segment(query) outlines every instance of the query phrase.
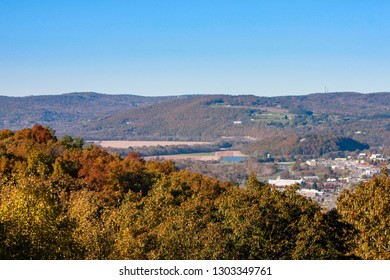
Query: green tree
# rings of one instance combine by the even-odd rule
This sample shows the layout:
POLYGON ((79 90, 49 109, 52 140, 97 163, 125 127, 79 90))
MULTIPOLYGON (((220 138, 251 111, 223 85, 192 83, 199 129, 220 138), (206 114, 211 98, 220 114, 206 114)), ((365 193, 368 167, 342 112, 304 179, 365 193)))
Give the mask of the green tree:
POLYGON ((82 149, 84 145, 85 144, 84 139, 77 137, 79 138, 74 138, 68 135, 64 135, 60 140, 59 143, 68 149, 82 149))

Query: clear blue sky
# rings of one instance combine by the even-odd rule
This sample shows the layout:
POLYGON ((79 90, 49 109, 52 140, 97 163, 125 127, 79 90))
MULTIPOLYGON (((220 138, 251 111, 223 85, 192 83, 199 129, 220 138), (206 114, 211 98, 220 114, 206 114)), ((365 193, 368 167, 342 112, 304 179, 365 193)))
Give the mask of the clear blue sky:
POLYGON ((173 95, 195 93, 253 94, 266 96, 304 94, 324 91, 326 86, 329 91, 356 91, 361 92, 390 91, 390 1, 310 0, 306 1, 250 0, 223 1, 215 0, 78 0, 50 1, 28 0, 0 0, 0 95, 14 96, 19 95, 54 94, 77 91, 93 91, 107 93, 127 93, 143 95, 173 95))

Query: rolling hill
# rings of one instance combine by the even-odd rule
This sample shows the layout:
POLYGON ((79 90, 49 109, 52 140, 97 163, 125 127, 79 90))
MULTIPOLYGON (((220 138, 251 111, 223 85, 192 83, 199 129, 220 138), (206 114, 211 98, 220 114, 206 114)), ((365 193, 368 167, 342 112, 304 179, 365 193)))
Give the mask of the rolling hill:
POLYGON ((285 138, 293 135, 298 138, 310 134, 333 134, 343 137, 350 137, 373 146, 390 146, 390 93, 377 93, 365 94, 349 92, 341 93, 320 93, 298 96, 264 97, 249 95, 232 96, 228 95, 188 95, 176 97, 146 97, 131 95, 113 95, 93 93, 75 93, 46 96, 14 97, 0 97, 0 128, 19 129, 23 127, 30 127, 35 123, 53 127, 59 135, 68 134, 96 140, 118 139, 125 140, 181 140, 214 141, 222 139, 249 139, 256 140, 285 138))
POLYGON ((14 130, 29 127, 36 123, 52 127, 57 130, 59 135, 69 134, 74 135, 87 136, 80 133, 83 127, 87 125, 90 121, 113 115, 119 112, 141 107, 149 106, 155 103, 163 102, 174 97, 146 97, 131 95, 110 95, 91 92, 77 92, 58 95, 50 95, 19 97, 14 97, 0 96, 0 129, 7 128, 14 130))

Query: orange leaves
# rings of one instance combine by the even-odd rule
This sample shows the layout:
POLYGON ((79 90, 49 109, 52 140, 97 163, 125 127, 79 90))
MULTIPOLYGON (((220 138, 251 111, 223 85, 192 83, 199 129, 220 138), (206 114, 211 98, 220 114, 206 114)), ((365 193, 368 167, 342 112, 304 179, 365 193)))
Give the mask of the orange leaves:
POLYGON ((47 127, 44 127, 39 124, 35 124, 31 130, 31 133, 32 135, 38 143, 47 143, 50 141, 55 141, 57 140, 55 136, 54 137, 54 132, 47 127))
POLYGON ((177 169, 172 162, 145 161, 134 153, 124 158, 97 147, 81 148, 81 140, 76 143, 70 136, 57 143, 50 129, 37 125, 30 129, 26 129, 13 133, 6 131, 0 132, 0 224, 1 238, 0 258, 27 258, 141 259, 312 259, 348 257, 346 244, 353 238, 357 246, 353 252, 361 258, 389 258, 390 222, 390 179, 385 175, 361 185, 353 192, 346 192, 340 197, 339 209, 342 220, 336 212, 322 213, 319 207, 296 193, 296 186, 281 192, 267 184, 259 182, 253 173, 245 189, 192 172, 177 169), (361 235, 353 235, 346 221, 354 225, 361 235))
POLYGON ((7 138, 12 137, 14 133, 11 130, 7 129, 2 129, 4 130, 0 130, 0 141, 7 138))

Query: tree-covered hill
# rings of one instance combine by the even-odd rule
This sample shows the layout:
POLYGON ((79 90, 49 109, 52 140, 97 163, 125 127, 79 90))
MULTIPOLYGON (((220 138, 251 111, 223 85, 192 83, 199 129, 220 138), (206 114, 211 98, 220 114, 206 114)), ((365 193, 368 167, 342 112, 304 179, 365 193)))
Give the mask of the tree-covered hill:
POLYGON ((174 140, 219 141, 223 138, 250 139, 275 142, 282 138, 298 137, 303 139, 308 135, 323 135, 332 134, 342 138, 350 138, 361 143, 366 143, 373 147, 390 146, 390 93, 373 93, 369 94, 351 93, 322 93, 299 96, 263 97, 248 95, 233 96, 229 95, 193 95, 174 97, 145 97, 129 95, 113 95, 90 93, 74 93, 55 96, 0 97, 0 128, 18 129, 38 123, 51 127, 61 135, 70 134, 93 140, 174 140))
POLYGON ((334 157, 343 157, 345 152, 363 151, 371 147, 365 143, 361 143, 351 138, 338 136, 331 133, 317 133, 315 134, 309 134, 301 136, 294 134, 287 134, 283 136, 272 136, 248 144, 243 147, 242 151, 258 158, 265 158, 269 157, 277 159, 290 160, 303 160, 327 156, 334 157))
POLYGON ((295 186, 282 192, 268 184, 259 182, 254 174, 250 176, 246 186, 242 188, 195 173, 177 169, 171 161, 145 161, 133 152, 124 158, 92 145, 83 148, 83 140, 68 136, 58 139, 50 128, 35 125, 31 128, 26 128, 18 131, 0 130, 0 259, 348 259, 352 258, 373 259, 389 259, 389 225, 386 212, 390 206, 390 200, 387 195, 390 184, 387 174, 360 185, 353 191, 345 192, 340 199, 338 210, 324 212, 314 203, 297 194, 295 186))
POLYGON ((155 104, 151 106, 123 112, 92 123, 87 127, 89 135, 95 133, 97 137, 102 130, 109 138, 114 138, 118 135, 123 135, 128 138, 153 139, 169 139, 192 140, 214 140, 219 139, 223 136, 239 135, 245 135, 242 124, 233 122, 250 123, 250 117, 254 110, 246 107, 232 107, 218 106, 218 103, 211 103, 216 97, 205 97, 201 96, 190 99, 179 99, 159 104, 155 104))
POLYGON ((152 104, 169 100, 173 97, 146 97, 131 95, 110 95, 91 92, 78 92, 59 95, 50 95, 19 97, 12 97, 0 96, 0 129, 6 128, 11 129, 19 129, 39 123, 53 127, 63 135, 67 134, 85 136, 80 134, 83 127, 93 120, 100 119, 117 113, 122 111, 151 105, 152 104))
POLYGON ((351 128, 367 132, 370 125, 384 129, 388 123, 390 115, 390 93, 376 93, 366 94, 341 92, 339 93, 322 93, 297 96, 264 97, 249 95, 232 96, 228 95, 191 95, 175 97, 145 97, 133 95, 114 95, 91 93, 74 93, 58 95, 54 95, 19 97, 10 97, 0 96, 0 128, 18 129, 38 123, 50 126, 62 134, 79 135, 86 138, 96 137, 103 140, 106 135, 102 128, 110 130, 110 137, 117 139, 123 139, 136 136, 142 137, 151 135, 155 137, 199 138, 201 129, 206 138, 227 135, 232 131, 238 136, 256 135, 255 131, 265 127, 302 129, 306 128, 321 127, 327 129, 331 127, 341 130, 351 128), (233 126, 234 121, 242 122, 241 126, 233 126), (161 130, 156 132, 156 126, 161 130))
POLYGON ((275 139, 280 136, 297 135, 302 138, 309 134, 333 134, 346 138, 352 138, 359 142, 367 143, 372 146, 390 145, 389 139, 390 93, 361 94, 355 93, 329 93, 327 94, 313 94, 304 96, 271 97, 215 95, 207 96, 194 96, 190 99, 178 99, 142 108, 128 110, 90 123, 84 128, 84 133, 96 139, 103 136, 115 139, 144 139, 165 140, 169 139, 184 140, 203 140, 212 141, 219 140, 223 137, 248 137, 260 140, 267 138, 275 139))

